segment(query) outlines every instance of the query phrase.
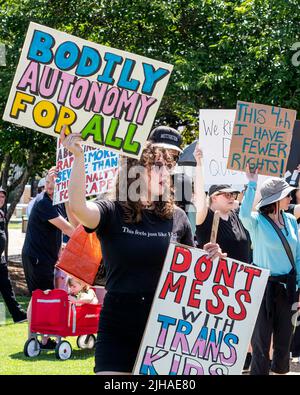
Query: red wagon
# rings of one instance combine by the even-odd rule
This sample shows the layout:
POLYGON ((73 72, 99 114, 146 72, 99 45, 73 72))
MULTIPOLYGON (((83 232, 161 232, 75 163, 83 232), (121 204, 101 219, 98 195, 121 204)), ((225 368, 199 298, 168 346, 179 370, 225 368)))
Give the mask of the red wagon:
POLYGON ((32 335, 30 339, 25 342, 24 349, 25 355, 31 357, 38 356, 41 350, 40 343, 37 337, 46 335, 57 338, 57 345, 55 349, 56 358, 64 360, 70 358, 72 353, 72 345, 67 341, 61 339, 70 336, 77 336, 77 344, 79 348, 93 348, 96 340, 94 333, 97 333, 100 310, 102 305, 100 304, 95 305, 91 304, 76 305, 68 300, 68 295, 66 291, 59 289, 55 289, 50 291, 46 291, 37 290, 32 293, 32 302, 31 325, 30 330, 32 335))

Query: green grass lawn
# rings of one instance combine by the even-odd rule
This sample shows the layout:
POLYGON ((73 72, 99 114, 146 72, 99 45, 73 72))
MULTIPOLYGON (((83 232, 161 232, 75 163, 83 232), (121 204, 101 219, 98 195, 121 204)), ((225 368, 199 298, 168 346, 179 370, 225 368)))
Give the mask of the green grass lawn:
MULTIPOLYGON (((67 340, 71 343, 73 351, 71 358, 69 360, 63 361, 56 359, 54 350, 50 351, 42 351, 38 357, 33 358, 29 358, 24 355, 23 350, 24 344, 27 339, 27 323, 18 324, 14 324, 8 312, 6 313, 6 323, 0 326, 0 375, 11 375, 9 374, 19 375, 89 375, 93 374, 94 360, 94 350, 82 350, 77 347, 76 342, 76 337, 68 337, 67 340)), ((29 297, 18 297, 18 300, 25 310, 29 301, 29 297)), ((0 297, 0 302, 4 301, 0 297)))

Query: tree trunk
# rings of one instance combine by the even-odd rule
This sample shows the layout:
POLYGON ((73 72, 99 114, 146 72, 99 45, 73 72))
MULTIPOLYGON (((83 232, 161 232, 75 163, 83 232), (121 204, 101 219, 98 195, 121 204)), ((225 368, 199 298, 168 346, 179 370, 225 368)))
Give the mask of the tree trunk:
POLYGON ((1 175, 1 185, 6 191, 7 189, 7 184, 9 176, 9 172, 12 159, 10 153, 6 153, 8 154, 5 154, 4 159, 3 161, 4 165, 1 175))
POLYGON ((29 178, 29 172, 27 168, 26 168, 23 173, 21 180, 18 186, 15 190, 15 195, 13 200, 11 203, 7 212, 7 221, 9 221, 24 191, 26 185, 29 178))

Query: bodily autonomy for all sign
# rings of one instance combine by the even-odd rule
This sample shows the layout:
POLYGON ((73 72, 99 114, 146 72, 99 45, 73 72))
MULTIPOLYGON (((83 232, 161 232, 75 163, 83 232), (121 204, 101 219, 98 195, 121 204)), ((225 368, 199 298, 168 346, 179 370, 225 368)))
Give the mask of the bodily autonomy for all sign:
POLYGON ((139 158, 150 131, 173 67, 168 64, 120 50, 93 43, 65 33, 34 23, 30 24, 3 117, 7 121, 55 136, 59 134, 63 125, 67 125, 67 132, 80 132, 84 140, 97 147, 102 146, 131 157, 139 158))
POLYGON ((169 247, 146 328, 139 351, 133 374, 148 375, 220 375, 241 374, 247 351, 265 288, 268 279, 269 271, 228 258, 211 261, 205 251, 178 244, 171 243, 169 247))

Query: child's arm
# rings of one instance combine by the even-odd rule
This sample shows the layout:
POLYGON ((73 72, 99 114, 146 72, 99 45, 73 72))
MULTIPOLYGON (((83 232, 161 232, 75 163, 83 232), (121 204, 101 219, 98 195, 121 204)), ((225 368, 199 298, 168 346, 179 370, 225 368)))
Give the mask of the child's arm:
POLYGON ((86 292, 82 292, 80 295, 79 299, 77 299, 76 303, 79 304, 83 304, 94 303, 95 305, 95 300, 97 300, 97 298, 93 290, 91 289, 90 289, 86 292))

